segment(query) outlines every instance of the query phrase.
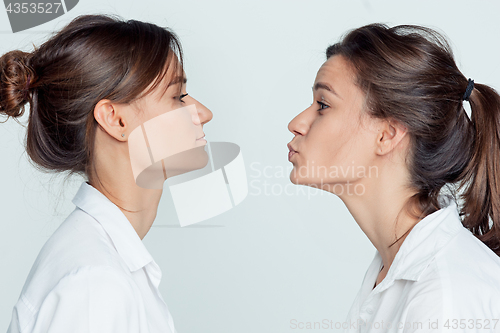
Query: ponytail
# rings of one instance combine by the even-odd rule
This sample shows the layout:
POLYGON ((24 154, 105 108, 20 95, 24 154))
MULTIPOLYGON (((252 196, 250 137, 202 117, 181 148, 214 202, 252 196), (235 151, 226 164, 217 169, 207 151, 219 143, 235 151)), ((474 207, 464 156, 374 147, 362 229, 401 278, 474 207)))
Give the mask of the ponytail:
POLYGON ((500 95, 488 85, 476 84, 469 100, 471 108, 471 124, 475 137, 470 161, 464 171, 463 178, 460 188, 466 187, 461 197, 464 203, 459 215, 463 217, 462 224, 498 255, 500 256, 500 95))

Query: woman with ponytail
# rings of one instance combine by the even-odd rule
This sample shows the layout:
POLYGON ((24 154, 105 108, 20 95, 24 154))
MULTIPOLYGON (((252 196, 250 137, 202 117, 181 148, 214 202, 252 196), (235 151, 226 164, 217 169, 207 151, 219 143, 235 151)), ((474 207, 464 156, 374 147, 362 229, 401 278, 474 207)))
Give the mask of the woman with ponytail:
POLYGON ((289 158, 294 167, 289 178, 296 184, 312 186, 337 194, 377 250, 343 327, 349 332, 500 332, 500 97, 494 89, 464 76, 457 67, 450 46, 442 35, 431 29, 412 25, 389 27, 382 24, 370 24, 351 31, 326 51, 327 60, 318 71, 313 87, 314 103, 290 122, 288 127, 295 137, 289 144, 289 158), (470 103, 470 119, 465 110, 464 103, 470 103))
POLYGON ((130 133, 144 122, 156 116, 189 105, 195 104, 201 126, 211 120, 213 113, 186 93, 181 46, 175 34, 169 30, 152 24, 133 20, 126 21, 103 15, 86 15, 77 18, 32 52, 12 51, 0 57, 0 114, 15 118, 22 116, 27 103, 29 108, 26 142, 27 153, 34 165, 44 172, 67 172, 68 177, 74 174, 85 178, 72 202, 77 206, 43 246, 32 267, 12 313, 9 333, 41 333, 112 332, 175 333, 175 328, 169 310, 158 289, 162 272, 142 242, 155 219, 162 190, 138 187, 132 171, 128 145, 130 133))

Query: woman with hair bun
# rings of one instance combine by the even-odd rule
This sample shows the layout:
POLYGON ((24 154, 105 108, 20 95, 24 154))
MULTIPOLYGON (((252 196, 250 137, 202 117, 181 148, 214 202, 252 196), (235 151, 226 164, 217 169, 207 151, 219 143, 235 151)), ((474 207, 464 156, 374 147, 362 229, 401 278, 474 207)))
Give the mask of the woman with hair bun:
POLYGON ((165 112, 195 104, 201 126, 211 120, 212 112, 186 93, 181 46, 173 31, 151 24, 133 20, 125 21, 104 15, 85 15, 77 18, 32 52, 12 51, 0 57, 0 114, 15 118, 23 115, 25 104, 29 103, 26 148, 31 161, 42 171, 76 174, 85 178, 73 200, 76 207, 43 246, 31 269, 14 309, 8 332, 38 333, 45 332, 150 332, 175 333, 172 317, 158 289, 162 272, 142 242, 156 216, 162 190, 142 188, 135 183, 129 156, 128 139, 132 130, 154 116, 151 110, 165 112))
POLYGON ((460 73, 446 38, 432 29, 413 25, 389 27, 383 24, 370 24, 351 31, 326 51, 326 61, 318 71, 313 88, 313 104, 293 119, 287 127, 295 136, 289 144, 289 160, 294 164, 290 177, 292 183, 316 187, 337 194, 376 249, 374 258, 366 273, 358 294, 342 327, 349 332, 500 332, 500 96, 491 86, 477 83, 460 73), (471 114, 469 119, 463 104, 470 103, 471 114))

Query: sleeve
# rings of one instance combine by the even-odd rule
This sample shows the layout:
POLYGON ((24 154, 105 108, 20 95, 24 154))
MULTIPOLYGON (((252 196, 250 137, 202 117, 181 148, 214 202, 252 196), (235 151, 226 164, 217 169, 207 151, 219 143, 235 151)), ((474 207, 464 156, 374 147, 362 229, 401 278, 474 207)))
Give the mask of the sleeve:
POLYGON ((144 311, 142 300, 138 291, 130 277, 114 268, 105 266, 92 267, 88 266, 79 269, 67 275, 52 289, 44 300, 37 315, 33 333, 65 333, 69 332, 80 333, 88 332, 97 333, 128 333, 147 332, 144 311))

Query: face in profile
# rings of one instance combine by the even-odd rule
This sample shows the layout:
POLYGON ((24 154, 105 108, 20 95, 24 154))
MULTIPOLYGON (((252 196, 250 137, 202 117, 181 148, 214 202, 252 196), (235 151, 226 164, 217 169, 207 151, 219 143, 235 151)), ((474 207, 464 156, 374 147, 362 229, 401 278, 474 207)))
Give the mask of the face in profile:
POLYGON ((336 194, 345 193, 345 186, 354 185, 367 175, 362 173, 363 169, 367 172, 372 162, 376 130, 372 125, 372 121, 364 111, 365 95, 355 83, 355 75, 348 63, 342 56, 337 55, 330 58, 322 65, 317 74, 313 87, 313 103, 290 122, 288 128, 295 136, 289 144, 289 159, 293 166, 290 176, 292 183, 312 186, 326 190, 336 194))
POLYGON ((146 188, 162 188, 165 179, 191 171, 203 168, 208 163, 208 156, 204 148, 207 142, 204 138, 203 125, 211 120, 213 113, 186 92, 186 78, 184 73, 173 74, 168 72, 160 84, 149 94, 138 100, 134 105, 138 112, 138 124, 129 136, 129 151, 134 175, 137 185, 146 188))

